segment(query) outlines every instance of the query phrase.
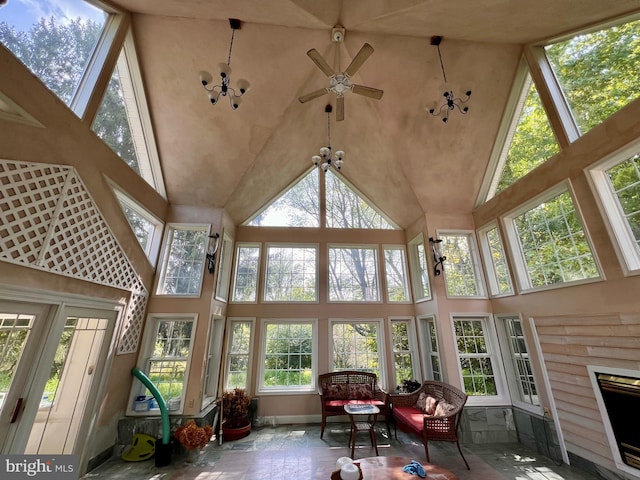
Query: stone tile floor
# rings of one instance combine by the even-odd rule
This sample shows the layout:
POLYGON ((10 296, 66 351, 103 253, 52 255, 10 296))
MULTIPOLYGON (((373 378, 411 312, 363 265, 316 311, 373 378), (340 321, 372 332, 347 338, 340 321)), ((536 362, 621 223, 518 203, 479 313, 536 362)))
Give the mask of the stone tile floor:
MULTIPOLYGON (((331 423, 326 428, 324 438, 320 439, 320 425, 287 425, 254 429, 248 437, 231 442, 212 442, 190 463, 185 454, 173 454, 170 465, 157 468, 153 459, 141 462, 126 462, 115 456, 81 478, 88 480, 283 480, 292 478, 306 480, 316 479, 329 480, 337 459, 350 454, 348 446, 349 423, 331 423)), ((558 463, 519 444, 501 444, 463 445, 463 450, 471 469, 467 471, 454 443, 430 443, 431 462, 452 471, 462 480, 596 480, 596 477, 578 468, 558 463)), ((424 448, 417 438, 398 431, 398 439, 388 437, 385 427, 379 427, 376 437, 380 456, 399 455, 425 463, 424 448)), ((370 444, 368 435, 359 434, 354 459, 376 455, 370 444)), ((407 479, 420 478, 406 474, 407 479)))

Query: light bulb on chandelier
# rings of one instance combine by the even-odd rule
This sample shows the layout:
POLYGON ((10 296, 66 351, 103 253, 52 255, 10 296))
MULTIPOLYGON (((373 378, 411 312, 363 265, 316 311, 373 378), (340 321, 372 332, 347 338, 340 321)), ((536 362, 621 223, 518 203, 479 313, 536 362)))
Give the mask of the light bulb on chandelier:
POLYGON ((213 76, 207 71, 200 71, 200 80, 202 85, 207 92, 212 105, 216 105, 221 97, 228 97, 230 102, 231 107, 234 111, 239 107, 242 101, 242 96, 250 89, 250 83, 245 79, 238 79, 236 89, 230 86, 231 76, 231 69, 230 65, 234 36, 236 30, 240 29, 241 25, 240 20, 234 19, 229 19, 229 21, 232 32, 227 63, 218 63, 218 70, 221 83, 213 85, 213 76))
POLYGON ((314 165, 320 168, 325 172, 327 172, 329 168, 333 167, 340 171, 344 162, 345 152, 341 150, 332 153, 330 123, 330 114, 332 111, 332 107, 329 103, 325 108, 325 112, 327 113, 328 137, 328 146, 320 148, 319 153, 321 155, 313 155, 311 159, 314 165))

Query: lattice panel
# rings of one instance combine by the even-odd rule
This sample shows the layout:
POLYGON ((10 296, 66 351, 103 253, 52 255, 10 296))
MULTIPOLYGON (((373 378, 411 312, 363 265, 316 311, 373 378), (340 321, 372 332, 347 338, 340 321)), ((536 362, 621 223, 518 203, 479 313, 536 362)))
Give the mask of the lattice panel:
POLYGON ((0 160, 0 259, 43 269, 57 273, 101 284, 129 290, 132 294, 127 310, 118 353, 132 353, 136 351, 141 332, 148 294, 134 269, 73 168, 53 165, 16 162, 0 160))
POLYGON ((36 264, 45 246, 46 238, 54 218, 58 201, 70 172, 69 168, 52 165, 36 165, 2 161, 0 165, 0 257, 19 263, 36 264))

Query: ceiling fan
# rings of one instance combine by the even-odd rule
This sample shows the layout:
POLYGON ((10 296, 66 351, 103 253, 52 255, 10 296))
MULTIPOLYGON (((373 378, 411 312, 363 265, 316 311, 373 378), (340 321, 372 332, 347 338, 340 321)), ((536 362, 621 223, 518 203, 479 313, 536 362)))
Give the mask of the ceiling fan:
MULTIPOLYGON (((336 95, 336 120, 340 121, 344 120, 344 94, 350 91, 354 93, 378 100, 382 97, 384 91, 375 88, 351 83, 351 78, 374 51, 373 47, 369 44, 365 43, 353 59, 347 68, 342 72, 336 72, 326 61, 316 49, 311 49, 306 53, 316 65, 330 80, 329 87, 320 89, 299 97, 299 101, 303 103, 327 94, 332 93, 336 95)), ((336 35, 336 29, 334 29, 333 42, 341 42, 343 37, 343 29, 341 35, 336 35)), ((339 46, 337 46, 338 50, 339 56, 339 46)))

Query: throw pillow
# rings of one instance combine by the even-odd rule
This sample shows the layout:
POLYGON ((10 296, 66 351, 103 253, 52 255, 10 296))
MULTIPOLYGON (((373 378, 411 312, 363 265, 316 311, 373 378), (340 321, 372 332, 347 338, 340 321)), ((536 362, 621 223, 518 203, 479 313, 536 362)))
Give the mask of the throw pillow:
POLYGON ((344 399, 348 398, 347 395, 347 385, 339 383, 340 384, 326 384, 323 389, 323 395, 328 399, 344 399))
POLYGON ((373 392, 372 388, 370 384, 348 384, 348 399, 361 400, 370 399, 374 398, 373 392))
POLYGON ((426 405, 425 412, 430 415, 434 415, 438 404, 438 400, 432 396, 428 395, 426 398, 426 405))
POLYGON ((441 400, 438 404, 435 411, 435 416, 446 416, 456 409, 455 405, 452 404, 444 400, 441 400))
POLYGON ((423 392, 422 391, 419 395, 414 407, 426 413, 427 411, 427 404, 426 406, 427 398, 427 394, 423 392))

